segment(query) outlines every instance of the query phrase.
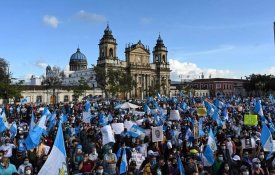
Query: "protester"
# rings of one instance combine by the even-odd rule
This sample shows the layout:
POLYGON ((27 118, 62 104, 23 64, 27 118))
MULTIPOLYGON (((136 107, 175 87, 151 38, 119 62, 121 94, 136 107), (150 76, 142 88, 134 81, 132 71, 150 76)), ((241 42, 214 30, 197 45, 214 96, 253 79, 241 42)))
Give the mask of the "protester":
POLYGON ((235 97, 225 97, 203 98, 184 95, 171 98, 158 95, 142 101, 132 99, 131 102, 136 105, 135 109, 131 108, 121 109, 119 106, 120 100, 109 101, 105 99, 84 99, 78 102, 52 105, 46 104, 9 104, 3 107, 0 123, 1 138, 0 145, 0 174, 12 173, 37 175, 45 164, 49 155, 53 149, 59 123, 62 122, 65 148, 67 158, 65 164, 68 174, 98 174, 113 175, 120 174, 125 175, 129 174, 136 175, 161 175, 226 174, 230 175, 249 174, 273 174, 275 165, 273 149, 271 142, 275 137, 275 128, 273 124, 275 120, 275 105, 273 95, 267 98, 235 97))

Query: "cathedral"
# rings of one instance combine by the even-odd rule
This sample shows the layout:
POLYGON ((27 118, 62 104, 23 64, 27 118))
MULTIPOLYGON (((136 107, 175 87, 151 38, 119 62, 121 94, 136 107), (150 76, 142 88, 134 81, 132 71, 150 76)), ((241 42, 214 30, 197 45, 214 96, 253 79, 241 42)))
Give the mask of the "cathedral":
POLYGON ((111 69, 116 70, 120 69, 124 70, 133 77, 137 84, 137 85, 130 93, 127 97, 134 97, 143 99, 144 97, 149 96, 149 89, 158 89, 159 93, 163 95, 170 95, 170 66, 168 62, 167 54, 168 52, 160 35, 159 35, 152 53, 153 55, 153 62, 150 62, 150 52, 149 47, 144 45, 140 40, 135 44, 128 44, 125 49, 125 61, 118 59, 117 54, 117 45, 116 41, 108 24, 105 30, 104 29, 104 34, 99 43, 99 56, 97 62, 98 65, 103 66, 106 70, 111 69))

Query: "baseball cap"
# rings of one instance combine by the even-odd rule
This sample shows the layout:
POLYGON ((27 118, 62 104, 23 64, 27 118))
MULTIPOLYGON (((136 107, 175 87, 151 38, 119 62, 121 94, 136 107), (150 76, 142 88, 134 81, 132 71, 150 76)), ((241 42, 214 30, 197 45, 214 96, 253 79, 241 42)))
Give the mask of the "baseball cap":
POLYGON ((238 155, 234 155, 233 160, 237 161, 241 159, 240 158, 238 155))

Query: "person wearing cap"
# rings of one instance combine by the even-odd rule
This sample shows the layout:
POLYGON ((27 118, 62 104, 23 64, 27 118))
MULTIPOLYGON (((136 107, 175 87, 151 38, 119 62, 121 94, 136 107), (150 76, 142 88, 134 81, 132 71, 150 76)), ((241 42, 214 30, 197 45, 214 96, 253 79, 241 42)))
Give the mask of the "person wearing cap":
POLYGON ((264 171, 261 167, 261 162, 258 158, 254 158, 253 160, 252 158, 253 165, 252 174, 255 175, 265 175, 264 171))
POLYGON ((82 150, 82 144, 81 146, 80 144, 76 146, 76 151, 74 155, 73 156, 74 167, 73 171, 78 172, 79 166, 81 162, 82 162, 84 158, 82 150))
POLYGON ((104 156, 104 172, 105 170, 104 174, 107 175, 115 175, 116 173, 116 168, 117 158, 116 153, 115 155, 112 151, 112 148, 110 147, 105 148, 107 149, 107 153, 104 156))

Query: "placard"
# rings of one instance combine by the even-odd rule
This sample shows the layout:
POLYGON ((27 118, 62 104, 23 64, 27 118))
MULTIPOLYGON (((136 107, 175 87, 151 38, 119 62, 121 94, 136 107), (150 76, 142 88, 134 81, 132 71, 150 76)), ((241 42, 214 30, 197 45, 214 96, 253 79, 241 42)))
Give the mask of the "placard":
POLYGON ((131 156, 130 162, 135 161, 137 166, 136 165, 136 169, 139 169, 141 165, 145 159, 145 158, 141 153, 133 152, 132 153, 132 158, 131 156))
POLYGON ((255 140, 252 136, 252 138, 249 138, 241 139, 242 147, 244 149, 250 149, 255 148, 256 145, 255 140))
POLYGON ((198 108, 197 111, 197 115, 200 116, 206 116, 207 112, 206 108, 198 108))
POLYGON ((170 118, 168 119, 173 120, 178 120, 176 121, 180 120, 180 115, 178 110, 171 110, 170 113, 170 118))
POLYGON ((152 142, 156 142, 163 141, 163 126, 160 126, 156 127, 152 127, 152 142))
POLYGON ((115 143, 115 139, 113 133, 113 131, 110 125, 107 125, 101 128, 102 138, 103 145, 107 144, 111 142, 115 143))
POLYGON ((244 125, 258 125, 258 121, 257 116, 258 115, 246 114, 244 116, 244 125))
POLYGON ((124 124, 122 123, 112 123, 111 126, 115 134, 121 134, 124 130, 124 124))

